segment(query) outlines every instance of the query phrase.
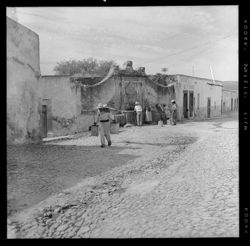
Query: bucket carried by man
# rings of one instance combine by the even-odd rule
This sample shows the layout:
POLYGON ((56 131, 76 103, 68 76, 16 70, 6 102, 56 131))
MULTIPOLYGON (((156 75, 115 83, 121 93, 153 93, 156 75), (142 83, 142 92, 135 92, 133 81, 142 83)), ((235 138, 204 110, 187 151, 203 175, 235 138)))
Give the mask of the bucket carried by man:
MULTIPOLYGON (((95 112, 93 115, 94 122, 92 126, 91 127, 91 136, 99 136, 98 126, 96 121, 95 120, 95 112)), ((102 104, 99 103, 97 107, 98 111, 102 106, 102 104)))

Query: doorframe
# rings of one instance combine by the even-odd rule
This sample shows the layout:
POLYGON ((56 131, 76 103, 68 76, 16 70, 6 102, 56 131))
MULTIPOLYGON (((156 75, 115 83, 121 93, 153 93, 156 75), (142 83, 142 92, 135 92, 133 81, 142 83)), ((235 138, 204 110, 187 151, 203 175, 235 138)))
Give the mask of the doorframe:
POLYGON ((207 118, 211 118, 211 101, 211 97, 207 97, 207 118), (208 103, 209 101, 210 103, 208 103), (208 106, 209 104, 209 108, 208 106))
POLYGON ((188 110, 189 108, 188 116, 191 118, 195 117, 194 116, 194 92, 195 91, 192 90, 188 91, 189 96, 188 97, 188 106, 189 104, 188 110), (190 103, 190 97, 191 99, 190 95, 192 94, 193 101, 192 102, 192 113, 190 107, 191 104, 190 103))
POLYGON ((189 112, 188 114, 189 108, 189 95, 188 90, 183 90, 183 117, 184 119, 188 119, 189 117, 189 112), (187 113, 186 111, 186 113, 184 112, 185 108, 184 106, 185 100, 184 101, 185 96, 184 98, 185 93, 187 95, 186 106, 187 113))
POLYGON ((47 137, 48 131, 48 106, 44 104, 42 106, 42 137, 45 138, 47 137), (45 112, 44 110, 45 108, 45 112), (44 124, 45 122, 45 126, 44 124))
POLYGON ((43 108, 43 106, 46 106, 47 110, 47 137, 49 133, 52 132, 53 128, 52 115, 52 103, 51 99, 41 98, 39 98, 39 113, 40 117, 39 124, 39 130, 41 138, 42 138, 46 137, 44 136, 43 121, 42 117, 43 113, 42 114, 43 108))

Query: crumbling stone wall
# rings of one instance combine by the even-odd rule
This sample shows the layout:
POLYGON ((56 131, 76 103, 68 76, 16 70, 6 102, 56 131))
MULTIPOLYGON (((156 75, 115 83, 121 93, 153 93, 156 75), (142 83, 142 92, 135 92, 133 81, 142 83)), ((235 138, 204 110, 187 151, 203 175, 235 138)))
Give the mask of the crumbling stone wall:
POLYGON ((54 118, 53 123, 53 135, 67 134, 71 134, 76 132, 87 131, 94 122, 94 117, 98 103, 105 103, 118 111, 133 109, 135 101, 139 101, 143 108, 150 105, 154 111, 156 103, 168 104, 172 98, 175 98, 175 91, 173 86, 171 87, 163 86, 152 81, 145 75, 145 68, 139 68, 135 71, 132 66, 132 62, 127 62, 125 69, 114 68, 105 78, 99 78, 100 82, 90 83, 87 78, 69 77, 60 78, 57 76, 44 76, 42 77, 48 81, 43 85, 47 84, 43 97, 51 98, 52 102, 52 114, 54 118), (74 116, 74 121, 66 126, 59 123, 70 121, 74 116), (54 119, 61 119, 60 122, 54 119))
POLYGON ((40 117, 39 112, 39 100, 38 81, 40 76, 39 53, 39 38, 37 34, 25 27, 7 17, 7 143, 21 143, 33 141, 40 141, 41 137, 39 126, 40 117))
POLYGON ((154 109, 156 104, 163 104, 170 105, 171 100, 174 99, 175 99, 176 81, 174 78, 172 81, 172 86, 164 86, 160 84, 156 83, 150 79, 147 79, 145 82, 145 104, 149 105, 150 107, 154 109))
MULTIPOLYGON (((82 104, 86 109, 93 108, 100 102, 103 103, 107 103, 111 107, 121 110, 133 109, 135 101, 139 101, 143 107, 143 108, 147 105, 153 106, 158 103, 164 104, 168 104, 171 99, 175 98, 175 93, 174 86, 167 87, 156 83, 151 80, 145 73, 145 68, 140 67, 136 70, 133 69, 131 60, 126 63, 126 68, 121 70, 117 69, 115 70, 111 77, 101 83, 90 86, 84 86, 84 89, 82 89, 82 104)), ((172 78, 174 84, 177 79, 172 78)))

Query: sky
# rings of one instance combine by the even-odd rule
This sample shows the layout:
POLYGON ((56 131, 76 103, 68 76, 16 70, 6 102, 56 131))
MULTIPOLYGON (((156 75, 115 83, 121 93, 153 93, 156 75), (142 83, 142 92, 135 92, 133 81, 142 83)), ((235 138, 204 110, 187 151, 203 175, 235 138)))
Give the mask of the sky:
POLYGON ((160 72, 162 68, 168 68, 167 74, 182 74, 212 79, 212 75, 216 80, 228 81, 238 81, 238 6, 234 5, 217 6, 190 6, 138 7, 25 7, 7 8, 6 12, 9 17, 37 33, 40 39, 40 65, 42 75, 54 75, 53 69, 58 62, 73 59, 80 60, 91 57, 100 60, 113 60, 121 67, 126 61, 131 60, 134 68, 145 67, 147 74, 154 74, 160 72))

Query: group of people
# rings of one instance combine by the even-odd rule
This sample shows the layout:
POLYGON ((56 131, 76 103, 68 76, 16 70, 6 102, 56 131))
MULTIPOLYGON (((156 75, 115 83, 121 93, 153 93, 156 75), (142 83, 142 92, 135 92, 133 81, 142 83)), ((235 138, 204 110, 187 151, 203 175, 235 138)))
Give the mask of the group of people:
MULTIPOLYGON (((158 107, 160 107, 162 112, 164 112, 167 119, 170 119, 170 122, 172 125, 176 125, 177 117, 177 107, 176 102, 175 100, 171 100, 171 108, 167 107, 164 103, 163 107, 159 104, 158 103, 158 107)), ((140 102, 135 102, 135 106, 134 109, 136 112, 136 121, 138 126, 142 126, 142 121, 143 113, 142 106, 138 103, 140 102)), ((145 122, 147 123, 151 123, 152 121, 152 114, 150 106, 146 106, 145 111, 145 122)), ((161 121, 163 117, 161 115, 161 121)))
MULTIPOLYGON (((109 147, 112 144, 110 134, 110 123, 114 120, 114 116, 110 113, 110 110, 107 104, 101 104, 99 103, 97 107, 98 111, 97 112, 97 117, 96 122, 100 124, 99 125, 98 129, 100 137, 101 145, 102 148, 105 147, 105 137, 106 139, 109 147)), ((138 126, 142 126, 142 121, 143 113, 142 106, 138 103, 140 102, 135 102, 135 106, 134 109, 136 112, 136 118, 137 124, 138 126)), ((171 100, 170 118, 170 122, 174 125, 176 125, 177 113, 177 108, 175 100, 171 100)), ((151 121, 152 123, 152 114, 151 109, 148 105, 146 108, 146 122, 150 123, 151 121)), ((169 116, 169 111, 165 104, 164 108, 167 115, 167 119, 169 116)))

